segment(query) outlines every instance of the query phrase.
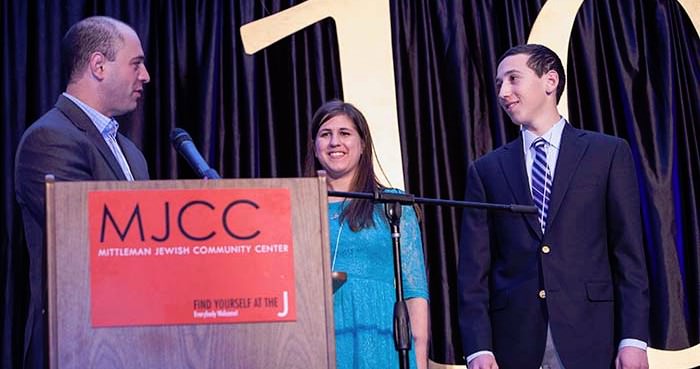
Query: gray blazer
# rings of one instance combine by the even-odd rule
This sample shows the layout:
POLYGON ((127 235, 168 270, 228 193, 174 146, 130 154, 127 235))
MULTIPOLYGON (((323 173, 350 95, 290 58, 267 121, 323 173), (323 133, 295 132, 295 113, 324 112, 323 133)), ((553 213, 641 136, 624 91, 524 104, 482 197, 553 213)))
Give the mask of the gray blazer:
MULTIPOLYGON (((54 107, 35 122, 25 131, 18 146, 15 161, 15 188, 16 198, 21 208, 30 261, 30 284, 31 294, 25 336, 24 352, 25 368, 44 368, 47 360, 46 349, 47 339, 46 322, 46 253, 44 241, 45 207, 45 189, 44 178, 46 174, 53 174, 57 181, 122 180, 126 179, 116 159, 100 133, 85 113, 69 99, 61 95, 54 107)), ((117 140, 128 162, 135 180, 148 180, 149 176, 146 160, 140 150, 125 136, 118 134, 117 140)))

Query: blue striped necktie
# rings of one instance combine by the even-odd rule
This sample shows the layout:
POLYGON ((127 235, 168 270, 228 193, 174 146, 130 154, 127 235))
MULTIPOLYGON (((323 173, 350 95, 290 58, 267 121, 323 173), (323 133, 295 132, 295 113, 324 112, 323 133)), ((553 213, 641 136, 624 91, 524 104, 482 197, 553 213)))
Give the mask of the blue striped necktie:
POLYGON ((548 205, 551 193, 552 177, 547 162, 547 155, 545 148, 547 141, 540 137, 535 140, 532 145, 534 148, 535 153, 532 167, 531 178, 531 185, 533 200, 539 211, 539 219, 543 233, 545 228, 547 219, 548 205))

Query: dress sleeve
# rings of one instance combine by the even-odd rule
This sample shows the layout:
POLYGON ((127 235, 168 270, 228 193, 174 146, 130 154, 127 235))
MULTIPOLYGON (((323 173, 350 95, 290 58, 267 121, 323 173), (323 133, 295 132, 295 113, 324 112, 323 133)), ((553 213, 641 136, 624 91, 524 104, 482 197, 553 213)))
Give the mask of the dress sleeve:
POLYGON ((403 206, 400 229, 401 235, 401 256, 403 276, 404 297, 407 299, 416 297, 429 298, 427 286, 424 256, 420 226, 414 209, 410 206, 403 206))

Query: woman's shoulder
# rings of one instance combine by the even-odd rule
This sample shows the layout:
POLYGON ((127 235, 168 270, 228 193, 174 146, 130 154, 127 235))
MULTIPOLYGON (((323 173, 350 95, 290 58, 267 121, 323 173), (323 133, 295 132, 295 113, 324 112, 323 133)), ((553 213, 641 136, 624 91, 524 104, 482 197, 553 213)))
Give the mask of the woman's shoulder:
MULTIPOLYGON (((395 194, 405 194, 407 193, 403 190, 396 188, 387 187, 385 188, 380 189, 381 192, 395 194)), ((416 211, 415 206, 417 204, 413 204, 414 206, 408 205, 409 204, 404 204, 402 205, 404 209, 411 209, 410 213, 414 216, 418 215, 414 212, 416 211)))
POLYGON ((341 209, 345 208, 346 204, 346 201, 329 201, 328 204, 329 209, 341 209))
POLYGON ((380 189, 381 192, 392 193, 397 193, 402 194, 406 192, 402 190, 401 189, 388 187, 387 187, 385 187, 380 189))

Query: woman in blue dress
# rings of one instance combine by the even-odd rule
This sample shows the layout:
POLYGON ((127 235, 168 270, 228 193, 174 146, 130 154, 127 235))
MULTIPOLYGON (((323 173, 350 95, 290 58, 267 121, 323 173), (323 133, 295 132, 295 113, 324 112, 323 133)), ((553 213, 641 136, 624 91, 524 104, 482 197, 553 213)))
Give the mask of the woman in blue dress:
MULTIPOLYGON (((384 215, 383 206, 364 200, 329 197, 329 226, 332 270, 347 273, 347 282, 334 293, 334 308, 337 369, 351 369, 400 368, 393 338, 393 308, 395 300, 392 247, 388 223, 384 215)), ((399 191, 384 188, 378 181, 374 172, 372 139, 366 120, 360 111, 352 105, 338 100, 333 100, 326 103, 317 110, 312 120, 309 144, 305 166, 306 175, 315 176, 318 169, 326 170, 328 189, 336 191, 372 192, 378 189, 384 191, 399 191)), ((428 295, 420 229, 414 208, 403 206, 400 228, 404 294, 409 312, 413 341, 410 357, 410 368, 427 369, 428 331, 428 295)))

